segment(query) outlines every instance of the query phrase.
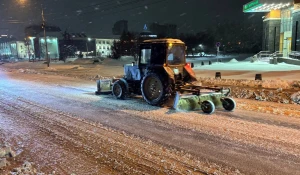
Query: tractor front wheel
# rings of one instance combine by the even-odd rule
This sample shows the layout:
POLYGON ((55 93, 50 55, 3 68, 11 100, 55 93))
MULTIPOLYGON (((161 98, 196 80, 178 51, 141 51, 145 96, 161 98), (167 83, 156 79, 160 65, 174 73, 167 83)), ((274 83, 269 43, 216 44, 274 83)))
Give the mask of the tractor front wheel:
POLYGON ((149 104, 155 106, 159 106, 164 104, 168 99, 170 95, 168 88, 169 87, 168 80, 162 76, 155 74, 157 73, 153 73, 149 72, 151 73, 146 74, 143 79, 141 85, 141 89, 142 95, 145 101, 149 104))

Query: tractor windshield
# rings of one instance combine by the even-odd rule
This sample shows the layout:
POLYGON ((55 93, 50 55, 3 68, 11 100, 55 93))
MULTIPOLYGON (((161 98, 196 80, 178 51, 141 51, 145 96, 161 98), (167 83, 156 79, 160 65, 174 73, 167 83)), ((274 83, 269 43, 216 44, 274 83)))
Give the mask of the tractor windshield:
POLYGON ((185 63, 185 46, 183 45, 171 45, 173 44, 169 45, 167 55, 167 60, 170 65, 174 65, 183 64, 185 63))

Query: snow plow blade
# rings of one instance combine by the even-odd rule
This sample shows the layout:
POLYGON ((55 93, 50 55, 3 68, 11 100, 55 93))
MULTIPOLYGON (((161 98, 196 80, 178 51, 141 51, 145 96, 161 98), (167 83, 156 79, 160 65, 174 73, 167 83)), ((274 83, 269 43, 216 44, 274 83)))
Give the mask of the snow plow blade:
POLYGON ((97 80, 97 91, 94 93, 97 95, 104 95, 111 94, 112 92, 113 79, 104 79, 102 80, 97 80))
POLYGON ((236 107, 236 105, 235 101, 231 98, 227 97, 229 95, 230 89, 219 92, 205 92, 198 95, 185 94, 181 94, 177 92, 174 99, 173 107, 175 110, 184 111, 195 111, 202 110, 204 113, 211 114, 215 111, 216 108, 222 107, 226 110, 229 111, 233 111, 236 107))

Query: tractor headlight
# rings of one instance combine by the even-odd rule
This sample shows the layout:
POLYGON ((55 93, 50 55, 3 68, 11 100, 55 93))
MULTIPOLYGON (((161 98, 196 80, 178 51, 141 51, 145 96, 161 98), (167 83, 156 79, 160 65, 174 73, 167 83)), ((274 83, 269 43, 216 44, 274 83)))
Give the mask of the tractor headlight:
POLYGON ((173 71, 175 75, 178 75, 179 74, 179 70, 176 68, 175 67, 173 71))

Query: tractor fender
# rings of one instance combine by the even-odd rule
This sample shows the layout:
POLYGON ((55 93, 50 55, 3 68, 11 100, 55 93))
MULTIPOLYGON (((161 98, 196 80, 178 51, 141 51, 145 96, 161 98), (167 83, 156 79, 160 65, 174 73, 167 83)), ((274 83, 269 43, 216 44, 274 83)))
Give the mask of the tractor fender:
POLYGON ((188 65, 186 64, 184 67, 184 68, 189 75, 192 81, 197 81, 196 75, 192 68, 188 65))
POLYGON ((129 91, 129 86, 126 80, 127 79, 122 78, 118 79, 123 82, 124 82, 124 83, 126 87, 126 93, 130 92, 129 91))
POLYGON ((165 72, 168 74, 169 79, 173 82, 175 82, 175 78, 173 70, 169 67, 164 67, 165 72))

